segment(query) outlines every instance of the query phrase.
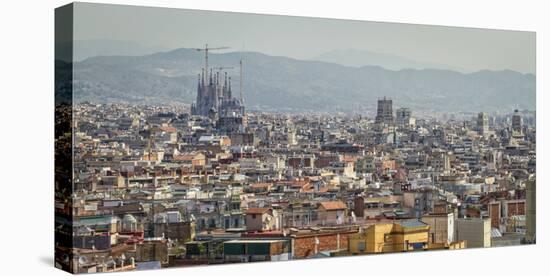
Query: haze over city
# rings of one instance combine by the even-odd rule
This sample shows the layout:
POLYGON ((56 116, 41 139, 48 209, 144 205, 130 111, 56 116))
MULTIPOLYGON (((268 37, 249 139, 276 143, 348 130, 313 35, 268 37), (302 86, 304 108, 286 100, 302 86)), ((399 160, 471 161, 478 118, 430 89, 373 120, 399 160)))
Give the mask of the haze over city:
MULTIPOLYGON (((451 69, 463 72, 472 72, 486 69, 491 70, 511 70, 523 73, 535 74, 535 32, 530 32, 466 28, 345 20, 234 13, 115 5, 111 7, 82 3, 78 3, 79 20, 75 24, 75 54, 78 60, 95 55, 115 54, 124 55, 123 49, 135 50, 139 55, 181 48, 202 47, 207 40, 211 46, 230 46, 229 51, 250 51, 305 60, 317 59, 324 54, 336 51, 362 51, 404 59, 421 68, 451 69), (87 44, 92 45, 96 52, 92 51, 87 44)), ((404 62, 403 66, 412 64, 404 62)))

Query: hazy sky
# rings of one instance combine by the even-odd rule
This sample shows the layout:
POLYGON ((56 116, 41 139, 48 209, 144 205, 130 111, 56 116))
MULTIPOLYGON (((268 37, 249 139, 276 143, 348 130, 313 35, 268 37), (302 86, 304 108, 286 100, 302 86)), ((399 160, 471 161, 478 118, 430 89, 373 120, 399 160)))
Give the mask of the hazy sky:
POLYGON ((509 69, 525 73, 535 73, 535 32, 508 31, 404 24, 278 16, 200 11, 175 9, 77 3, 75 7, 74 40, 112 40, 131 41, 147 47, 154 46, 171 49, 200 47, 207 43, 211 46, 229 46, 234 51, 255 51, 267 54, 291 57, 301 59, 310 59, 322 53, 334 50, 355 49, 391 54, 421 62, 446 65, 472 71, 485 69, 496 70, 509 69))

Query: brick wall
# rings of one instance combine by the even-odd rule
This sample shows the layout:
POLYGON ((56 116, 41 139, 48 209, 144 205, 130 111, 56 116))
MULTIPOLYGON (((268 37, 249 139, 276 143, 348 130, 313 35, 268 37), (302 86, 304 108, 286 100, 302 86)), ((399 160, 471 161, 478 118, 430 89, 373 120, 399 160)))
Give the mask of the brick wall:
POLYGON ((288 160, 288 165, 293 168, 296 169, 298 169, 300 167, 302 159, 300 158, 291 158, 289 159, 288 160))
POLYGON ((508 216, 521 215, 525 215, 525 202, 512 202, 508 203, 508 216))
POLYGON ((342 249, 347 249, 348 245, 348 235, 351 233, 343 233, 339 234, 339 239, 340 241, 338 249, 338 233, 332 233, 330 234, 321 234, 317 236, 313 235, 298 237, 293 237, 294 247, 294 254, 295 258, 306 258, 316 254, 315 249, 315 237, 319 238, 319 243, 317 246, 317 253, 323 251, 342 249))
POLYGON ((500 223, 500 216, 501 218, 500 211, 500 203, 496 202, 494 203, 490 203, 489 208, 489 213, 491 221, 491 227, 493 228, 497 228, 498 230, 500 223))

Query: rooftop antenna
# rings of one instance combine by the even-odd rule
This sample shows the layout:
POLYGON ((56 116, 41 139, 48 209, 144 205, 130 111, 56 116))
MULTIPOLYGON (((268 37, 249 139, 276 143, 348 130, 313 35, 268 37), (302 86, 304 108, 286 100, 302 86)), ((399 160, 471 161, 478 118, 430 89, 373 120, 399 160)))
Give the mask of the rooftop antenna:
POLYGON ((209 48, 207 43, 206 45, 205 43, 205 48, 195 48, 196 51, 203 51, 205 54, 205 67, 206 75, 207 73, 206 79, 208 79, 208 52, 211 50, 218 50, 227 49, 230 47, 223 47, 209 48))

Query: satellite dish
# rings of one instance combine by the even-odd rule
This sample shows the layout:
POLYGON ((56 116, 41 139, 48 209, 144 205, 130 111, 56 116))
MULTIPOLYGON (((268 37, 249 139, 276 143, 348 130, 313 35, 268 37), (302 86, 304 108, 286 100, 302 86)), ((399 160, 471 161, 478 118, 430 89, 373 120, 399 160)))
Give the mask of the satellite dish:
POLYGON ((78 260, 79 264, 82 265, 86 264, 88 261, 87 257, 85 256, 80 256, 78 260))

